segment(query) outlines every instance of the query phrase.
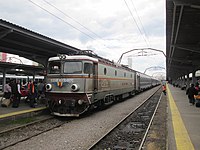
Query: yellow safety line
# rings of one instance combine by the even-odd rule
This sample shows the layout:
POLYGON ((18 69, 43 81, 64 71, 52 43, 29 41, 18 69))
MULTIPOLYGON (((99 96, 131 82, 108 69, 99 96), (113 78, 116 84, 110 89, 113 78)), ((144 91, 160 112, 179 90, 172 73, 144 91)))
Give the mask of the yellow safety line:
POLYGON ((6 114, 0 115, 0 119, 13 116, 19 115, 32 112, 46 109, 46 107, 38 107, 40 108, 35 108, 27 110, 26 110, 15 112, 10 113, 6 114))
POLYGON ((169 88, 167 84, 167 88, 168 98, 169 102, 171 111, 172 119, 173 126, 175 139, 177 148, 177 150, 194 150, 194 147, 191 141, 182 119, 178 109, 173 98, 169 88))

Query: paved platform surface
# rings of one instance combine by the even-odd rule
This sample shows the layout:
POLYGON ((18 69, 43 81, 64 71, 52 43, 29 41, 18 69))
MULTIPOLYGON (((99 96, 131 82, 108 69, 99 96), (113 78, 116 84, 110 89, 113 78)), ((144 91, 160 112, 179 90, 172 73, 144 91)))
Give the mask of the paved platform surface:
MULTIPOLYGON (((25 99, 22 98, 21 100, 18 108, 12 108, 12 104, 11 104, 7 107, 2 107, 0 104, 0 121, 4 120, 5 119, 9 119, 10 116, 10 119, 13 119, 13 117, 15 117, 14 120, 16 117, 22 115, 26 115, 27 113, 27 117, 29 117, 28 113, 29 114, 33 112, 36 112, 45 110, 46 108, 45 104, 37 103, 39 104, 35 107, 37 108, 31 108, 29 105, 29 103, 25 103, 24 99, 25 101, 25 99)), ((1 96, 0 99, 1 100, 1 96)), ((1 105, 1 102, 0 103, 1 105)))
POLYGON ((190 104, 185 90, 181 90, 180 88, 173 87, 172 85, 168 84, 167 89, 167 94, 169 105, 168 112, 168 149, 171 150, 199 150, 200 148, 200 108, 192 105, 190 104))

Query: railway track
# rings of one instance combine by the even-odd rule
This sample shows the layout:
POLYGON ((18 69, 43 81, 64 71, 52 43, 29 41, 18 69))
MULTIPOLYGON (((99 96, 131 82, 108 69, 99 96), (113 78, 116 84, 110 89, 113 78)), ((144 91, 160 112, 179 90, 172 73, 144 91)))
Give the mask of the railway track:
MULTIPOLYGON (((39 120, 32 123, 25 124, 25 125, 10 129, 6 131, 0 132, 0 149, 5 149, 15 145, 19 143, 30 139, 31 138, 36 136, 54 129, 59 127, 73 120, 72 118, 63 118, 61 119, 57 118, 51 117, 39 120)), ((120 129, 126 132, 129 132, 130 135, 136 135, 136 137, 139 137, 143 130, 146 130, 142 128, 144 127, 149 123, 138 122, 142 119, 145 120, 149 118, 146 113, 147 111, 149 112, 151 111, 146 108, 151 107, 151 104, 147 102, 144 102, 148 104, 145 104, 145 105, 144 112, 139 112, 139 107, 135 110, 138 114, 138 116, 132 118, 137 118, 136 120, 129 124, 127 128, 129 129, 129 128, 133 127, 136 132, 134 134, 132 131, 130 132, 126 129, 120 129), (139 126, 139 129, 135 128, 139 126)), ((118 136, 117 134, 117 140, 112 137, 114 141, 120 141, 121 144, 116 144, 114 148, 108 143, 109 147, 105 147, 101 145, 99 147, 89 148, 92 149, 103 149, 101 148, 107 149, 105 148, 116 149, 120 149, 120 147, 131 147, 135 146, 135 143, 137 143, 141 142, 141 138, 138 140, 135 138, 132 143, 128 144, 128 146, 124 144, 123 140, 124 136, 118 136)), ((112 140, 111 143, 115 143, 112 140)), ((154 96, 149 96, 152 97, 154 96)))
POLYGON ((0 132, 0 150, 11 147, 12 146, 36 136, 54 129, 59 127, 73 119, 65 118, 59 118, 61 119, 56 118, 53 116, 49 116, 49 117, 41 119, 40 120, 29 123, 19 126, 6 130, 0 132))
POLYGON ((89 148, 87 149, 90 150, 103 149, 107 150, 116 149, 116 150, 121 149, 128 149, 133 150, 137 149, 141 150, 145 141, 147 134, 149 130, 159 104, 162 94, 161 89, 159 89, 149 97, 141 104, 134 110, 130 113, 108 132, 104 135, 95 143, 89 148))
POLYGON ((52 116, 47 116, 47 117, 40 119, 38 119, 38 120, 23 124, 24 125, 20 125, 6 129, 3 129, 1 132, 0 130, 0 135, 8 133, 18 129, 30 126, 34 124, 40 123, 51 119, 54 117, 52 116))

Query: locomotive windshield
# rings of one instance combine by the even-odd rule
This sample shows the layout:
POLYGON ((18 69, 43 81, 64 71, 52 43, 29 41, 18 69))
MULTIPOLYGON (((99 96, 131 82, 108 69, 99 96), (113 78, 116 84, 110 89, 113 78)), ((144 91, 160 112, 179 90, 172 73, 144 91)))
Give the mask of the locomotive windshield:
POLYGON ((64 65, 64 73, 69 74, 81 74, 82 72, 82 62, 76 61, 68 61, 70 62, 65 62, 64 65))
POLYGON ((61 62, 59 61, 51 61, 53 62, 49 62, 49 66, 48 69, 49 67, 48 72, 50 74, 57 74, 61 73, 61 62))
POLYGON ((51 74, 58 74, 62 73, 67 74, 83 74, 81 73, 88 74, 92 74, 93 72, 93 64, 90 62, 74 61, 51 61, 49 62, 48 73, 51 74))

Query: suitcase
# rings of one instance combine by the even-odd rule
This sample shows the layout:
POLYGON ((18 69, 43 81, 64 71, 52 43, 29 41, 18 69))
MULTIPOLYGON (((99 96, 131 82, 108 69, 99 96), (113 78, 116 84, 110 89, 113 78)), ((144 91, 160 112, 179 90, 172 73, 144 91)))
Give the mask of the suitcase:
POLYGON ((195 103, 196 107, 200 107, 200 100, 196 100, 196 105, 195 103))
POLYGON ((7 107, 11 104, 11 100, 9 99, 3 99, 1 105, 3 107, 7 107))
POLYGON ((196 100, 196 105, 195 103, 196 107, 200 107, 200 95, 196 95, 194 96, 196 100))

